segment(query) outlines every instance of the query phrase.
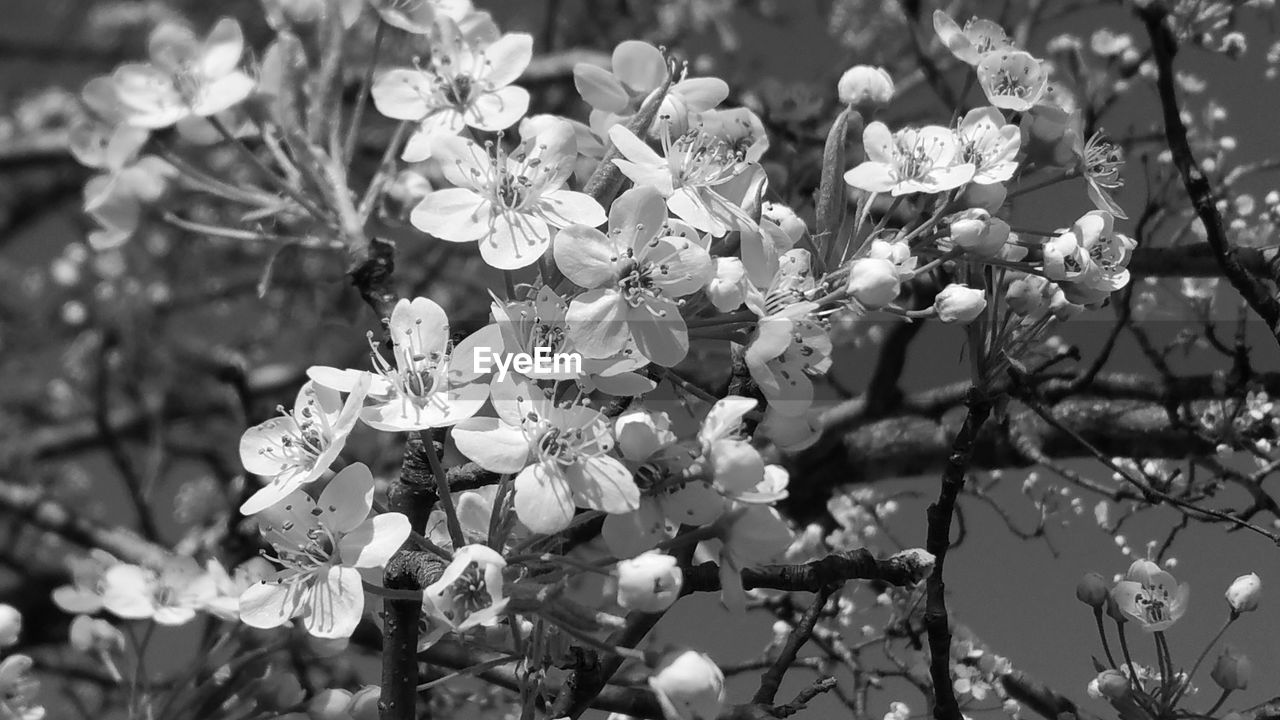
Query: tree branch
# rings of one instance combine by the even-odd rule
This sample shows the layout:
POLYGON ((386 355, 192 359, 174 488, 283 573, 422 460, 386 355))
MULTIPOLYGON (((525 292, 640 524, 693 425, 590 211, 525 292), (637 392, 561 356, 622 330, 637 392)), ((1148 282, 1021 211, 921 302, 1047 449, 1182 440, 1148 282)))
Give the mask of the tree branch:
POLYGON ((1280 302, 1261 280, 1244 267, 1228 238, 1222 217, 1216 206, 1217 199, 1208 179, 1197 164, 1188 140, 1187 129, 1182 120, 1176 92, 1173 59, 1178 49, 1176 38, 1168 25, 1169 11, 1163 2, 1149 2, 1138 8, 1138 13, 1145 25, 1150 38, 1157 70, 1157 83, 1164 120, 1167 143, 1192 205, 1206 232, 1206 238, 1225 276, 1249 305, 1264 321, 1280 343, 1280 302))

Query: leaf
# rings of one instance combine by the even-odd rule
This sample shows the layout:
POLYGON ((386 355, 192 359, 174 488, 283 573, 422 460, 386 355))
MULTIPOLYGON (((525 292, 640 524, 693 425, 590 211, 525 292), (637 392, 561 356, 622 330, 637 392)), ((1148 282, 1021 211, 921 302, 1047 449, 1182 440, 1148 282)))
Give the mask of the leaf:
POLYGON ((845 108, 837 118, 829 132, 824 149, 819 190, 816 202, 817 232, 815 243, 820 251, 817 256, 823 257, 837 237, 844 220, 846 208, 846 192, 843 178, 846 162, 846 141, 852 124, 854 134, 860 137, 863 123, 861 115, 851 108, 845 108))

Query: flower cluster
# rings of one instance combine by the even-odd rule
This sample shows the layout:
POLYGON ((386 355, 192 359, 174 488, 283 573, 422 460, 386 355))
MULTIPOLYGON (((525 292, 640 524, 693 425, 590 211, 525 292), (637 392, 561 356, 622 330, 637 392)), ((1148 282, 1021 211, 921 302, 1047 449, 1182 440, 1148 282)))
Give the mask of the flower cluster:
MULTIPOLYGON (((1187 671, 1175 665, 1165 634, 1187 611, 1190 586, 1178 583, 1170 573, 1151 560, 1139 559, 1133 562, 1126 573, 1112 584, 1097 573, 1086 574, 1077 585, 1076 597, 1093 609, 1107 664, 1094 660, 1098 675, 1087 688, 1091 696, 1105 699, 1125 717, 1154 718, 1174 712, 1184 700, 1197 692, 1192 683, 1199 668, 1229 627, 1247 613, 1257 609, 1261 600, 1262 582, 1255 572, 1240 576, 1230 584, 1224 595, 1228 612, 1226 621, 1187 671), (1155 637, 1157 666, 1149 667, 1135 662, 1126 639, 1126 625, 1133 622, 1144 632, 1155 637), (1119 663, 1112 652, 1103 618, 1104 614, 1113 621, 1120 640, 1122 654, 1119 663)), ((1212 716, 1225 702, 1231 693, 1247 687, 1252 666, 1246 657, 1227 644, 1210 670, 1210 678, 1222 691, 1215 704, 1202 714, 1212 716)))
MULTIPOLYGON (((533 36, 501 32, 489 15, 460 2, 333 2, 335 38, 364 17, 427 54, 394 67, 370 67, 365 88, 380 121, 401 122, 363 194, 350 187, 365 97, 349 121, 329 111, 344 85, 316 88, 303 80, 310 47, 284 31, 252 66, 238 24, 223 19, 205 37, 168 23, 151 34, 148 62, 125 65, 85 87, 90 119, 75 134, 78 159, 98 172, 86 188, 86 208, 99 224, 94 247, 119 247, 151 221, 226 240, 254 238, 348 253, 352 279, 385 322, 359 367, 311 366, 292 406, 244 431, 238 447, 248 486, 238 508, 261 537, 263 558, 229 573, 218 562, 178 558, 154 568, 93 557, 57 595, 63 608, 79 615, 84 645, 109 660, 114 639, 89 614, 180 625, 205 612, 263 630, 296 625, 322 641, 345 642, 364 620, 394 624, 370 609, 369 595, 421 602, 420 650, 449 638, 520 662, 524 678, 566 665, 564 639, 589 643, 623 623, 620 612, 661 613, 678 602, 694 563, 712 563, 724 603, 736 611, 749 606, 743 572, 764 564, 868 545, 896 500, 851 489, 828 506, 840 529, 828 536, 816 525, 798 535, 776 506, 789 497, 790 476, 774 451, 798 451, 823 439, 822 381, 833 366, 836 329, 874 318, 964 325, 974 385, 985 392, 1033 351, 1051 325, 1105 302, 1127 284, 1134 242, 1118 230, 1121 154, 1100 135, 1084 140, 1078 114, 1049 89, 1050 65, 1020 48, 992 21, 933 16, 938 38, 975 78, 987 101, 944 124, 891 128, 873 115, 896 91, 887 70, 859 65, 840 78, 818 211, 789 206, 765 163, 771 139, 763 119, 747 107, 725 107, 730 87, 718 78, 698 77, 653 44, 629 40, 616 46, 607 68, 580 63, 573 84, 590 111, 587 122, 529 113, 531 94, 517 83, 532 61, 533 36), (395 243, 464 254, 503 285, 479 330, 455 336, 456 300, 428 288, 401 299, 383 255, 395 243), (1096 208, 1061 230, 1011 228, 1014 194, 1079 177, 1096 208), (355 460, 359 435, 411 433, 400 482, 413 492, 383 494, 383 465, 355 460), (175 197, 213 198, 238 227, 215 225, 185 212, 175 197), (383 573, 395 557, 423 559, 414 590, 383 584, 383 573), (195 159, 229 148, 253 173, 226 178, 195 159), (854 164, 845 167, 845 128, 863 122, 854 164), (543 355, 574 362, 542 367, 543 355)), ((724 703, 724 674, 704 653, 681 647, 652 659, 649 686, 668 718, 715 717, 724 703)), ((1142 568, 1108 592, 1117 617, 1160 633, 1181 616, 1187 592, 1160 569, 1142 568)), ((971 643, 957 645, 954 691, 976 701, 1002 694, 1008 661, 971 643)), ((330 694, 314 713, 358 715, 355 698, 330 694)), ((910 621, 913 590, 885 590, 883 604, 910 621)), ((852 589, 839 598, 838 622, 847 623, 855 603, 852 589)), ((919 566, 935 562, 920 550, 909 556, 919 566)))

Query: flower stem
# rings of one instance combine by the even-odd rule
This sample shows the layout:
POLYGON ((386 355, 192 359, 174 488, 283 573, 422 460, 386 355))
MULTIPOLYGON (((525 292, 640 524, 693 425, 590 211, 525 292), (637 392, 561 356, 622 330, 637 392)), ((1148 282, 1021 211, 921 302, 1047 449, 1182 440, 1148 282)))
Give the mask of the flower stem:
POLYGON ((1105 655, 1111 668, 1116 669, 1117 665, 1114 659, 1109 643, 1105 629, 1102 609, 1099 607, 1094 609, 1094 614, 1097 627, 1101 640, 1105 655))
POLYGON ((1133 662, 1128 646, 1124 623, 1117 620, 1116 623, 1123 655, 1130 673, 1130 683, 1137 689, 1142 690, 1142 685, 1133 662))
POLYGON ((444 513, 452 544, 455 551, 467 544, 453 503, 446 473, 442 466, 433 440, 424 437, 425 453, 435 478, 439 505, 444 513))
POLYGON ((1228 697, 1233 691, 1231 690, 1224 690, 1212 707, 1203 714, 1206 716, 1212 716, 1224 703, 1228 697))
POLYGON ((1218 642, 1238 616, 1234 613, 1231 613, 1226 621, 1196 659, 1187 675, 1187 685, 1189 688, 1190 683, 1196 672, 1207 656, 1212 648, 1218 642))

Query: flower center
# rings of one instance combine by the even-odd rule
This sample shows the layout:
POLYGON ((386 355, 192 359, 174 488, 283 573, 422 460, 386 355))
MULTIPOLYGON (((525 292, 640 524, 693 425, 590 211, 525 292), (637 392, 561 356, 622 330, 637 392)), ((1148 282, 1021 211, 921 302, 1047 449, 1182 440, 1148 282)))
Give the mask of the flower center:
POLYGON ((1108 140, 1100 133, 1095 133, 1085 145, 1083 156, 1084 173, 1099 186, 1108 189, 1116 189, 1123 186, 1121 171, 1124 165, 1123 153, 1118 146, 1108 140))
POLYGON ((452 606, 442 610, 444 615, 452 621, 457 621, 492 606, 492 599, 488 592, 484 574, 478 563, 473 561, 464 570, 457 580, 450 584, 448 591, 452 606))

